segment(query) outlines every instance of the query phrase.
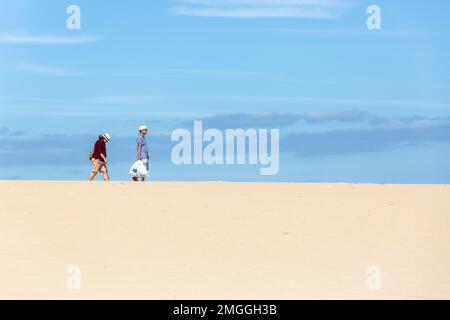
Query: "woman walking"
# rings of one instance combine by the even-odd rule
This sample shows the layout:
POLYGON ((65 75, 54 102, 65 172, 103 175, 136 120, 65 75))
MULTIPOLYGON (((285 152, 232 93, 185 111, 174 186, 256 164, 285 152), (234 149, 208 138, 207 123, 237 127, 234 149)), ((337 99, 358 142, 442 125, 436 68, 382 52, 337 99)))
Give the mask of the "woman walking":
POLYGON ((106 134, 99 135, 99 137, 95 144, 93 149, 90 155, 90 159, 93 164, 93 168, 88 178, 91 182, 100 170, 103 174, 104 181, 110 181, 107 167, 107 160, 106 143, 111 140, 111 135, 104 133, 106 134))

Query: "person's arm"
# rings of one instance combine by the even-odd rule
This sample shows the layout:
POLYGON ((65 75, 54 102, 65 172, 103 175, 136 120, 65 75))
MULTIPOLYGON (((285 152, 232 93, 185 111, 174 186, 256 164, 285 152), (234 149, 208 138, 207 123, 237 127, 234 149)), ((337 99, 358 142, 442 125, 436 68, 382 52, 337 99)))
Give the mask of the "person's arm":
POLYGON ((141 149, 142 145, 139 141, 138 146, 138 151, 137 156, 138 160, 141 160, 141 149))
POLYGON ((105 161, 103 162, 107 163, 107 160, 104 154, 102 153, 101 152, 100 157, 105 161))

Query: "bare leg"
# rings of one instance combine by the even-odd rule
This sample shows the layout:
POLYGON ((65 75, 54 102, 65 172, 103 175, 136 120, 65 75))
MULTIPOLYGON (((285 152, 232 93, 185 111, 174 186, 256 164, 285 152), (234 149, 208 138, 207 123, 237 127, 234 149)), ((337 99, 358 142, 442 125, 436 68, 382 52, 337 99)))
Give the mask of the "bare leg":
POLYGON ((133 177, 133 179, 132 177, 133 181, 137 182, 138 181, 138 177, 133 177))
POLYGON ((94 179, 98 172, 100 168, 99 166, 99 162, 98 161, 93 159, 92 161, 93 167, 91 172, 88 178, 88 181, 92 181, 94 179))
POLYGON ((103 166, 101 170, 103 174, 104 181, 110 181, 110 180, 107 168, 105 167, 107 166, 103 166))
POLYGON ((92 181, 98 172, 96 172, 92 171, 89 176, 88 179, 88 181, 92 181))

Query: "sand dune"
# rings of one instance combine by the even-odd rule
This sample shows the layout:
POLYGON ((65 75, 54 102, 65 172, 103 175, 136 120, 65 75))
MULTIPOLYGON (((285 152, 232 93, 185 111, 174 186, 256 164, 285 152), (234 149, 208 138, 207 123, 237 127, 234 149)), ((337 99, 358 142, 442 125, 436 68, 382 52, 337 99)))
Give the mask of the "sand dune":
POLYGON ((30 298, 91 299, 95 298, 196 299, 255 299, 354 298, 373 299, 450 298, 450 185, 403 185, 236 183, 209 182, 201 183, 159 183, 95 182, 0 182, 0 298, 30 298), (80 290, 72 285, 80 280, 80 290), (80 277, 73 281, 79 270, 80 277))

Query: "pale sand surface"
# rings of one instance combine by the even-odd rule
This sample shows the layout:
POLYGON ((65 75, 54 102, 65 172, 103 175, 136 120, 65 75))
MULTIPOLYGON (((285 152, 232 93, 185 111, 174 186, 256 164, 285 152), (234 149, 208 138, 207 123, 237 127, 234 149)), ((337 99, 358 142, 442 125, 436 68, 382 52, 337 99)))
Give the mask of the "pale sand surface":
POLYGON ((450 298, 450 185, 405 185, 238 183, 209 182, 199 183, 161 183, 95 182, 4 182, 0 183, 0 298, 119 299, 274 299, 349 298, 353 299, 450 298), (381 290, 369 290, 366 285, 367 277, 366 270, 370 264, 381 268, 381 290), (75 264, 81 268, 81 290, 67 290, 67 267, 75 264))

